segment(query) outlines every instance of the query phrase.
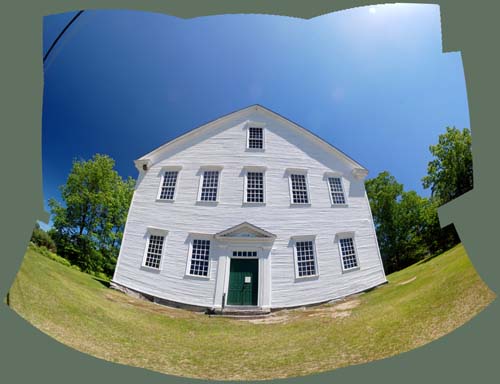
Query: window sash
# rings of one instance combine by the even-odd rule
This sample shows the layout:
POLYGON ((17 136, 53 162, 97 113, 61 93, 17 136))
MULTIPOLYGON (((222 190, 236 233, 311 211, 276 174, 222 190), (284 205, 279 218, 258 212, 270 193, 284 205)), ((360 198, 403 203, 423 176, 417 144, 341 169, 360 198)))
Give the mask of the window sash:
POLYGON ((317 274, 316 258, 315 253, 314 244, 312 240, 308 240, 306 241, 296 241, 295 245, 296 255, 296 260, 298 277, 302 277, 313 276, 317 274))
POLYGON ((290 174, 291 183, 292 197, 292 202, 295 204, 308 204, 309 200, 306 175, 302 174, 290 174))
POLYGON ((159 199, 164 200, 173 200, 175 195, 175 190, 177 182, 178 175, 178 171, 165 171, 164 173, 159 199))
POLYGON ((165 236, 151 234, 148 238, 148 242, 145 261, 144 262, 144 266, 156 269, 159 269, 161 261, 163 250, 165 236))
POLYGON ((263 149, 263 128, 259 127, 249 127, 248 130, 248 148, 251 149, 263 149))
POLYGON ((330 191, 332 202, 332 204, 346 204, 345 194, 344 193, 341 178, 337 177, 330 177, 328 178, 330 191))
POLYGON ((339 239, 340 251, 341 249, 342 266, 344 270, 348 270, 356 268, 359 266, 356 253, 354 240, 351 236, 347 238, 343 238, 339 239))
POLYGON ((217 201, 218 190, 219 176, 219 171, 215 170, 208 171, 204 171, 203 175, 202 186, 200 194, 200 201, 217 201))
POLYGON ((252 172, 248 171, 246 177, 247 182, 246 195, 246 202, 251 203, 260 203, 264 202, 264 172, 252 172))
POLYGON ((210 247, 210 240, 198 239, 194 239, 192 243, 190 263, 189 272, 190 275, 199 276, 208 276, 209 261, 210 247))

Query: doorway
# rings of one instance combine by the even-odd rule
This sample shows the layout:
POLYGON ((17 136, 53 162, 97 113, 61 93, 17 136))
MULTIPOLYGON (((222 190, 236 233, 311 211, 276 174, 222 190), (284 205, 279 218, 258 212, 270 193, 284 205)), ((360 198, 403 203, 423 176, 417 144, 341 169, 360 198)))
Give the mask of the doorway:
POLYGON ((259 259, 250 259, 230 258, 230 270, 227 305, 246 306, 257 306, 258 302, 258 273, 259 259))

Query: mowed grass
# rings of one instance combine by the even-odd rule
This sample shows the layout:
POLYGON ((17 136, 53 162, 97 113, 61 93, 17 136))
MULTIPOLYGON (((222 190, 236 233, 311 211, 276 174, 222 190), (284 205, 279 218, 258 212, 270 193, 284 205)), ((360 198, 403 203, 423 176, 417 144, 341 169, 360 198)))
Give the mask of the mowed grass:
POLYGON ((80 351, 111 361, 180 376, 224 380, 253 380, 299 376, 388 357, 426 344, 452 331, 468 321, 495 299, 494 293, 482 282, 470 262, 463 247, 459 245, 446 253, 388 276, 389 283, 369 292, 349 298, 342 302, 303 309, 281 311, 264 321, 237 320, 213 317, 158 305, 131 297, 107 288, 90 276, 60 264, 31 250, 27 252, 23 263, 10 292, 10 306, 34 326, 63 343, 80 351))

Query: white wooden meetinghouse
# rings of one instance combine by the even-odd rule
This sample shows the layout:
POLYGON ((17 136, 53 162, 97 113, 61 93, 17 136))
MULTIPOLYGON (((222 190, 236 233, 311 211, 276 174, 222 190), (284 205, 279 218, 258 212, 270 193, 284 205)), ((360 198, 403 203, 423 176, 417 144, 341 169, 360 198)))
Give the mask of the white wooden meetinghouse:
POLYGON ((132 293, 139 293, 160 303, 202 310, 255 309, 264 311, 320 303, 370 289, 386 282, 371 212, 364 185, 368 170, 333 146, 303 127, 260 105, 253 105, 214 120, 163 145, 135 161, 139 173, 111 286, 132 293))

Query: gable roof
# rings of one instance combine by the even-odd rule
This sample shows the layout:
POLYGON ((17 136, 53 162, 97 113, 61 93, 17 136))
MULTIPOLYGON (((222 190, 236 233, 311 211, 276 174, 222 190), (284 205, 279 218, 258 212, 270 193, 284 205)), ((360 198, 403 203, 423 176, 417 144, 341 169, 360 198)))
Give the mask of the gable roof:
POLYGON ((342 151, 326 141, 311 131, 275 112, 259 104, 254 104, 242 109, 232 112, 195 128, 173 139, 134 161, 137 168, 141 170, 144 165, 148 167, 153 163, 152 159, 172 145, 196 136, 204 132, 229 119, 237 117, 253 110, 257 111, 261 111, 267 114, 273 118, 281 121, 294 128, 304 135, 329 151, 342 158, 353 166, 362 174, 365 174, 369 171, 363 166, 342 151))

